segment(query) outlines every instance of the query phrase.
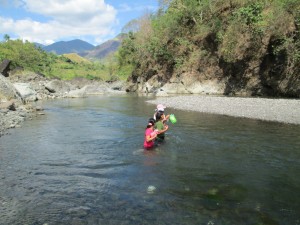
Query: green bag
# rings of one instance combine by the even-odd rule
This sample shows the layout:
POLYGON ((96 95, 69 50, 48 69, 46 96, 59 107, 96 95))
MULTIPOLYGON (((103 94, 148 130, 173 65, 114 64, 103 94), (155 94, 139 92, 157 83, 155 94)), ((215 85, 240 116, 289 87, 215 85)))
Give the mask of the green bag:
POLYGON ((177 120, 174 114, 171 114, 169 118, 171 122, 171 123, 175 124, 177 121, 177 120))

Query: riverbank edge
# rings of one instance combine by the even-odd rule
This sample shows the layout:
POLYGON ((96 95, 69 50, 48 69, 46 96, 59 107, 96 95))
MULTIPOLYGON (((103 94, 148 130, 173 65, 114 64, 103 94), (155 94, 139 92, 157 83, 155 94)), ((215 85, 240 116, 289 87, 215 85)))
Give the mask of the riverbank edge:
POLYGON ((45 115, 42 108, 33 106, 30 104, 26 104, 28 105, 22 105, 18 106, 13 110, 4 109, 0 109, 0 137, 6 135, 10 134, 10 129, 20 128, 25 121, 30 120, 39 116, 45 115))
POLYGON ((115 94, 125 94, 124 85, 124 81, 107 82, 103 81, 95 81, 82 78, 77 78, 72 80, 66 81, 55 79, 50 79, 33 72, 21 72, 17 73, 13 73, 6 77, 0 73, 0 137, 9 134, 11 129, 21 127, 24 121, 33 119, 35 117, 46 114, 44 113, 42 108, 36 106, 35 102, 47 100, 67 98, 83 98, 92 95, 115 94))
MULTIPOLYGON (((300 125, 300 99, 280 99, 260 98, 238 97, 214 96, 190 95, 179 95, 181 96, 159 97, 155 99, 146 101, 147 103, 154 104, 164 104, 167 108, 171 108, 188 111, 194 111, 202 113, 206 113, 244 118, 254 119, 266 121, 278 122, 288 124, 300 125)), ((168 110, 169 114, 172 110, 168 110)))
MULTIPOLYGON (((21 128, 24 123, 29 120, 31 120, 37 117, 46 115, 47 111, 46 113, 43 108, 39 106, 37 106, 38 104, 33 102, 24 104, 24 105, 14 100, 12 102, 13 106, 13 110, 1 108, 1 103, 0 106, 0 140, 2 136, 10 134, 10 130, 13 129, 17 128, 21 128)), ((125 95, 126 93, 127 92, 117 91, 115 92, 110 92, 98 94, 90 94, 85 96, 84 98, 86 97, 98 95, 100 96, 107 95, 125 95)), ((73 97, 59 96, 54 99, 75 99, 73 97)), ((42 101, 52 101, 53 99, 45 99, 42 101)))

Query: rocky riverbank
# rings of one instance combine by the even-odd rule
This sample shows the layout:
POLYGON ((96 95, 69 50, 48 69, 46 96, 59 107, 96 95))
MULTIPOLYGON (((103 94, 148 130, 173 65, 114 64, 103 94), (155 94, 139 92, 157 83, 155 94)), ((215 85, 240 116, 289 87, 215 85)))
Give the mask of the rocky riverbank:
POLYGON ((269 121, 274 121, 283 123, 294 124, 300 124, 300 99, 278 99, 256 98, 227 97, 213 96, 185 95, 181 96, 167 97, 161 97, 147 102, 154 104, 163 104, 167 106, 167 108, 172 108, 184 110, 196 111, 204 113, 208 113, 232 116, 237 117, 249 118, 262 120, 269 121))
POLYGON ((19 71, 15 73, 11 72, 8 77, 0 74, 0 137, 5 134, 9 133, 9 129, 21 126, 22 122, 28 119, 44 114, 42 109, 38 107, 34 107, 34 102, 42 100, 62 98, 80 98, 92 95, 99 95, 109 93, 122 94, 126 93, 124 88, 125 84, 121 81, 117 81, 112 83, 108 83, 103 81, 93 81, 83 78, 79 78, 69 81, 65 81, 57 79, 48 79, 41 75, 30 72, 19 71))
MULTIPOLYGON (((21 126, 22 122, 28 119, 44 114, 43 109, 32 106, 34 101, 59 98, 72 98, 85 97, 89 95, 96 95, 110 93, 117 93, 125 94, 126 83, 121 81, 110 83, 99 81, 91 81, 86 79, 80 78, 69 81, 64 81, 56 79, 50 80, 38 74, 32 73, 23 74, 17 73, 12 73, 9 77, 5 77, 0 73, 0 137, 9 132, 9 129, 21 126)), ((255 98, 230 97, 194 95, 169 96, 165 92, 161 91, 156 93, 157 99, 148 102, 154 104, 164 103, 168 108, 172 108, 232 116, 279 122, 293 124, 300 124, 300 99, 277 99, 255 98)))
POLYGON ((42 108, 37 107, 33 107, 31 104, 23 105, 24 104, 18 105, 13 102, 9 102, 10 106, 6 104, 0 104, 0 137, 5 134, 9 134, 9 129, 20 127, 22 123, 26 120, 29 120, 36 116, 43 115, 42 108), (7 107, 4 106, 6 105, 7 107))

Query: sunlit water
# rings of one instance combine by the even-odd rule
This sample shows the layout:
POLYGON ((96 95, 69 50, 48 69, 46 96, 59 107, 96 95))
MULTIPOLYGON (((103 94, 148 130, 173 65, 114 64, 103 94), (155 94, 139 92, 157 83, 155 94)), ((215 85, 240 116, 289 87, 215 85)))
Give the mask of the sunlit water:
POLYGON ((148 118, 153 115, 155 106, 145 103, 145 97, 123 96, 101 96, 84 99, 66 99, 44 103, 45 115, 25 123, 22 128, 12 130, 10 135, 0 137, 0 224, 61 225, 72 224, 157 224, 250 225, 300 225, 300 126, 275 123, 182 111, 167 108, 167 112, 176 114, 177 124, 170 124, 165 143, 150 151, 143 150, 144 131, 148 118))

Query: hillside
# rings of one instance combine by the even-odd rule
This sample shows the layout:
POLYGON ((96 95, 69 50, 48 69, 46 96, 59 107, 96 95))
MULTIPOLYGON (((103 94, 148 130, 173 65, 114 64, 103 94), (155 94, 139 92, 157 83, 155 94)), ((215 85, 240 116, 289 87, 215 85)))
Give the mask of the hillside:
POLYGON ((63 41, 57 42, 47 46, 43 47, 44 50, 48 52, 51 52, 59 55, 69 53, 78 53, 90 50, 94 48, 95 46, 87 42, 77 39, 75 40, 67 41, 63 41))
POLYGON ((109 53, 114 52, 117 50, 120 45, 120 42, 115 40, 109 40, 93 49, 93 50, 88 51, 79 53, 80 56, 90 59, 102 59, 106 57, 109 53))
POLYGON ((107 41, 102 44, 97 46, 91 50, 79 53, 79 55, 88 59, 94 60, 103 59, 111 53, 116 52, 120 45, 121 45, 122 41, 125 37, 125 35, 124 34, 120 34, 115 38, 107 41))
POLYGON ((68 59, 71 61, 69 62, 78 63, 82 63, 91 64, 93 63, 88 60, 82 57, 75 53, 70 53, 69 54, 65 54, 61 55, 68 59))
POLYGON ((127 68, 121 70, 120 71, 115 57, 111 55, 108 60, 103 60, 102 62, 96 61, 91 61, 82 57, 75 53, 69 53, 60 55, 49 53, 38 47, 36 43, 24 42, 21 40, 10 40, 6 41, 0 42, 0 57, 1 71, 7 78, 10 72, 17 71, 31 71, 49 78, 59 78, 64 80, 68 80, 79 77, 94 80, 106 80, 110 81, 115 80, 126 80, 128 76, 127 68))
POLYGON ((156 16, 140 19, 140 28, 138 32, 130 34, 128 38, 124 40, 119 52, 120 66, 132 65, 134 67, 132 75, 129 79, 131 83, 127 90, 141 92, 156 92, 162 90, 167 93, 208 94, 247 96, 300 97, 300 1, 292 0, 265 1, 261 0, 254 1, 225 0, 221 1, 173 0, 166 3, 156 16))

